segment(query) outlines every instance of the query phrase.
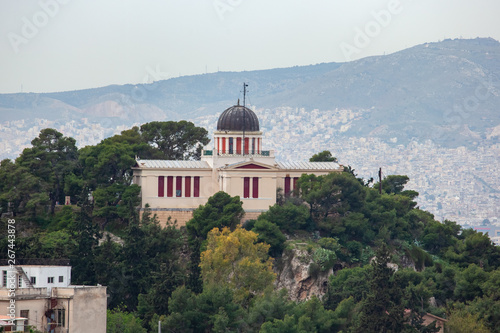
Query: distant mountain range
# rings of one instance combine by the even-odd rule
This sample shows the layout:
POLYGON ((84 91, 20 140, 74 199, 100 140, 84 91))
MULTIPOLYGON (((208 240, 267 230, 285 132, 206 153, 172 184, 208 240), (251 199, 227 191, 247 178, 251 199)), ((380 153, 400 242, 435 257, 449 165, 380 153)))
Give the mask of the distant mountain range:
POLYGON ((242 72, 223 72, 174 78, 143 85, 114 85, 100 88, 63 92, 38 94, 34 93, 0 94, 0 124, 10 121, 25 120, 26 126, 37 119, 46 119, 60 123, 79 122, 85 117, 89 123, 107 123, 115 126, 159 120, 194 119, 201 116, 215 114, 236 103, 243 82, 249 83, 250 103, 258 108, 273 110, 279 106, 324 111, 344 108, 359 111, 361 115, 343 135, 362 137, 377 137, 389 142, 406 143, 412 140, 423 141, 429 139, 445 147, 467 146, 471 148, 482 144, 500 142, 500 43, 490 38, 478 38, 473 40, 458 39, 420 45, 388 55, 370 57, 346 63, 325 63, 309 66, 242 72))

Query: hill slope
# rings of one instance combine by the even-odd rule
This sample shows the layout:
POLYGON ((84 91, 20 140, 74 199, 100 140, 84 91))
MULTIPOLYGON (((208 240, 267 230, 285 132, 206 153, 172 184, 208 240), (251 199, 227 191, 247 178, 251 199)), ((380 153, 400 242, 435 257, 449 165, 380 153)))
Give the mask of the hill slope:
POLYGON ((245 72, 224 72, 175 78, 144 85, 109 86, 100 88, 66 92, 39 94, 0 94, 0 113, 3 121, 35 118, 78 121, 83 118, 98 122, 107 117, 112 118, 115 125, 129 125, 153 120, 178 119, 190 119, 219 112, 236 101, 243 81, 250 84, 250 102, 260 108, 271 109, 282 106, 324 111, 345 108, 355 110, 364 110, 363 115, 344 135, 349 136, 375 136, 385 140, 397 137, 399 142, 407 142, 412 139, 423 140, 431 138, 438 144, 453 147, 462 145, 475 146, 482 139, 486 139, 500 123, 499 79, 500 75, 500 43, 492 39, 475 39, 471 40, 446 40, 442 42, 420 45, 389 55, 371 57, 347 63, 331 63, 308 66, 245 72))

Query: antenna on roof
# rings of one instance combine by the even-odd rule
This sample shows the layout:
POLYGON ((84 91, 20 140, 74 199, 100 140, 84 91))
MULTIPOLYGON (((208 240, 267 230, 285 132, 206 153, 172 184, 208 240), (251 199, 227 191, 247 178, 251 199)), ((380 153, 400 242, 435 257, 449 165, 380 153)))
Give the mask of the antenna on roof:
POLYGON ((242 141, 243 149, 243 157, 245 154, 245 133, 246 121, 245 123, 246 109, 245 105, 246 103, 246 87, 248 87, 248 84, 244 83, 243 84, 243 143, 242 141))
POLYGON ((379 171, 379 193, 381 196, 382 192, 382 169, 380 166, 379 171))

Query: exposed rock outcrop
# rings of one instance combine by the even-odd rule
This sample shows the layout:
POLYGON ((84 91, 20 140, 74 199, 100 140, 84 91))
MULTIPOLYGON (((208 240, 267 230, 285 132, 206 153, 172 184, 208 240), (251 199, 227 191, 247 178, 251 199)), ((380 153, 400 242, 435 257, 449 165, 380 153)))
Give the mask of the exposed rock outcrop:
POLYGON ((116 243, 122 246, 124 245, 124 240, 110 232, 104 231, 102 236, 103 237, 99 239, 98 244, 99 245, 107 241, 108 235, 112 242, 116 243))
POLYGON ((275 265, 274 270, 277 275, 275 286, 278 289, 285 288, 288 290, 289 298, 294 301, 301 301, 310 299, 314 295, 320 297, 326 293, 328 284, 328 278, 334 271, 331 269, 322 272, 315 264, 311 254, 307 250, 297 249, 287 250, 277 264, 275 265))

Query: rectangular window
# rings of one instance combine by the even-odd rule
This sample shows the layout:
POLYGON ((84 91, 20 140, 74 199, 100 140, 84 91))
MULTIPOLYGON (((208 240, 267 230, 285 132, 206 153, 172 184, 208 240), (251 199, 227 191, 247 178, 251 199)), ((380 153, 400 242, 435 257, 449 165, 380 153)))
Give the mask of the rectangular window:
POLYGON ((63 276, 59 276, 59 283, 63 283, 64 281, 64 277, 63 276))
POLYGON ((250 189, 249 191, 250 183, 250 177, 244 177, 244 190, 243 197, 245 198, 249 198, 250 196, 250 189))
POLYGON ((167 197, 173 197, 173 176, 168 176, 167 179, 167 197))
POLYGON ((285 196, 289 196, 290 190, 291 190, 290 187, 291 184, 290 183, 291 179, 288 175, 286 178, 285 176, 284 192, 285 196))
POLYGON ((257 154, 260 154, 261 150, 260 143, 260 138, 257 138, 257 154))
POLYGON ((200 187, 200 178, 199 176, 195 176, 194 179, 194 183, 193 196, 195 197, 199 197, 200 187))
POLYGON ((164 176, 159 176, 158 179, 158 197, 164 197, 164 176))
POLYGON ((18 288, 22 288, 22 276, 20 275, 18 275, 18 288))
POLYGON ((297 189, 297 182, 299 178, 298 177, 294 177, 293 180, 293 191, 296 191, 297 189))
POLYGON ((65 327, 65 309, 57 309, 55 310, 56 320, 56 326, 61 327, 65 327))
POLYGON ((191 195, 191 178, 190 176, 186 176, 185 179, 185 197, 190 197, 191 195))
POLYGON ((7 285, 7 272, 8 271, 4 270, 2 272, 2 287, 6 287, 7 285))
POLYGON ((236 140, 236 154, 241 154, 242 150, 241 145, 242 147, 242 140, 239 136, 236 140))
POLYGON ((30 277, 30 281, 33 286, 36 285, 36 277, 30 277))
POLYGON ((230 137, 229 140, 229 154, 233 154, 233 141, 234 141, 232 137, 230 137))
POLYGON ((221 146, 220 148, 220 139, 218 136, 217 141, 217 151, 220 155, 221 146))
POLYGON ((177 176, 176 179, 176 197, 181 197, 182 195, 182 176, 177 176))
POLYGON ((50 283, 48 284, 54 283, 54 277, 48 277, 47 279, 47 283, 50 283))
POLYGON ((257 177, 253 177, 252 195, 253 198, 258 198, 259 196, 258 191, 259 193, 259 178, 257 177))
POLYGON ((244 143, 244 154, 249 154, 249 138, 245 138, 244 143))
POLYGON ((222 152, 223 154, 227 154, 226 147, 226 138, 222 138, 222 152))
POLYGON ((27 326, 29 325, 29 310, 20 310, 20 317, 26 318, 26 320, 24 320, 25 331, 29 331, 27 326))
POLYGON ((252 138, 252 154, 255 154, 255 138, 252 138))

